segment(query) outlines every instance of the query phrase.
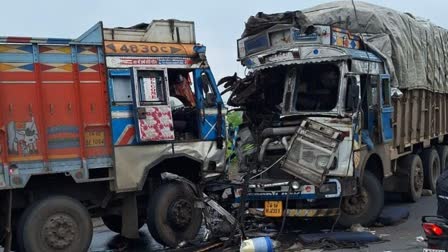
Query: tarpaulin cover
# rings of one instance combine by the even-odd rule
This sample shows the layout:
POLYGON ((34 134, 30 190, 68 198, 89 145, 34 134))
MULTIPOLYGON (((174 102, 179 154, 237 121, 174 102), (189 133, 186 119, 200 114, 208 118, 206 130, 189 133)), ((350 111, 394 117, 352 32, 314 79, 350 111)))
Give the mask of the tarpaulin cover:
POLYGON ((262 12, 257 13, 255 16, 251 16, 248 20, 245 25, 245 29, 241 37, 245 37, 257 34, 262 31, 268 29, 273 26, 281 24, 293 24, 297 28, 306 27, 310 27, 313 25, 302 12, 298 11, 288 12, 273 14, 266 14, 262 12))
POLYGON ((410 14, 397 12, 391 9, 363 2, 355 2, 358 19, 356 19, 354 8, 351 1, 339 1, 320 5, 303 11, 312 23, 332 25, 347 29, 354 33, 364 34, 364 39, 371 48, 378 51, 385 59, 394 85, 404 89, 417 89, 422 88, 444 93, 448 93, 448 84, 447 80, 448 70, 447 66, 448 52, 448 31, 429 22, 415 17, 410 14))
MULTIPOLYGON (((403 13, 387 8, 363 2, 355 2, 357 18, 351 1, 337 1, 316 6, 302 11, 297 17, 301 17, 303 12, 307 17, 300 22, 294 19, 294 23, 304 27, 310 22, 314 24, 331 25, 349 30, 353 33, 363 34, 363 39, 372 51, 383 57, 392 79, 393 86, 403 89, 427 89, 435 92, 448 93, 448 68, 447 64, 448 56, 448 31, 429 22, 407 13, 403 13)), ((248 20, 246 30, 251 29, 258 24, 262 27, 267 24, 262 20, 268 18, 271 24, 275 24, 276 20, 288 20, 283 17, 285 13, 266 15, 260 13, 248 20)), ((247 35, 246 31, 243 35, 247 35)))

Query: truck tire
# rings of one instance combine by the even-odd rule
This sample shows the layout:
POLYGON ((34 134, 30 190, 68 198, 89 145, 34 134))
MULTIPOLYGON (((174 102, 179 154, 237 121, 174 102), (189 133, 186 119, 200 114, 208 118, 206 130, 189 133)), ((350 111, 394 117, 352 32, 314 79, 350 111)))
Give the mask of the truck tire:
POLYGON ((180 242, 193 240, 197 235, 201 226, 202 220, 202 209, 194 207, 194 194, 190 187, 182 183, 175 182, 161 185, 154 193, 149 202, 148 206, 147 223, 149 231, 154 239, 161 244, 168 246, 172 248, 176 248, 180 242))
POLYGON ((409 154, 399 161, 399 166, 403 171, 406 175, 408 180, 408 191, 402 194, 403 198, 407 201, 412 202, 417 202, 421 198, 424 182, 424 177, 423 164, 421 159, 418 155, 414 154, 409 154))
POLYGON ((360 224, 363 226, 368 226, 374 223, 382 211, 384 203, 384 193, 382 185, 376 176, 372 172, 365 170, 362 185, 357 195, 343 198, 343 201, 341 207, 341 214, 338 223, 344 227, 349 227, 354 224, 360 224))
POLYGON ((37 201, 27 208, 19 222, 18 233, 18 241, 21 252, 54 252, 58 251, 75 252, 79 252, 88 251, 92 239, 93 229, 91 219, 87 209, 78 201, 72 198, 65 196, 50 196, 50 197, 37 201))
MULTIPOLYGON (((114 232, 119 234, 121 233, 122 225, 122 216, 120 215, 108 215, 106 216, 102 216, 101 218, 105 226, 110 230, 114 232)), ((144 218, 138 218, 138 229, 142 228, 145 223, 146 222, 142 219, 144 218)))
POLYGON ((434 148, 432 148, 424 150, 421 156, 423 162, 424 180, 424 188, 428 189, 434 192, 435 192, 436 188, 436 184, 437 180, 440 175, 441 167, 440 159, 438 153, 434 148))
POLYGON ((441 171, 440 173, 448 169, 448 146, 444 145, 441 145, 437 147, 438 155, 439 153, 441 171))

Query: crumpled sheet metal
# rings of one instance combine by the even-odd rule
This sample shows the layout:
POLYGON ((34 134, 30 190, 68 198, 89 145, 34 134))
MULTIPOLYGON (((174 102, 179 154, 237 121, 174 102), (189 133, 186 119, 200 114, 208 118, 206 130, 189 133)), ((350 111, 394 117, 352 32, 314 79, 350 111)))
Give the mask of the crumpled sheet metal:
POLYGON ((349 30, 353 33, 361 33, 368 46, 384 58, 392 78, 393 86, 405 89, 425 89, 448 94, 448 69, 447 65, 448 55, 448 31, 427 21, 414 17, 410 14, 398 12, 388 8, 362 2, 355 1, 358 19, 357 21, 351 1, 339 1, 319 5, 302 11, 313 24, 321 24, 332 25, 349 30))
POLYGON ((115 159, 115 168, 116 178, 115 191, 120 192, 136 191, 142 189, 146 178, 146 172, 152 167, 160 162, 163 157, 172 157, 175 155, 184 155, 202 162, 203 169, 207 169, 210 161, 216 162, 216 171, 222 171, 225 167, 225 148, 219 149, 215 141, 197 141, 195 142, 187 142, 159 144, 115 147, 114 151, 115 159))

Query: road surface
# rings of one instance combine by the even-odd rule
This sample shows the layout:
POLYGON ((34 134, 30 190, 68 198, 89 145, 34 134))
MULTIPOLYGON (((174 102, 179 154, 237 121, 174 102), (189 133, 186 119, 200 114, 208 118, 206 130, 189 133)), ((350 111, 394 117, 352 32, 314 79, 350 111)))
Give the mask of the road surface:
MULTIPOLYGON (((434 196, 424 197, 417 203, 412 204, 404 203, 393 197, 387 202, 387 205, 397 205, 409 207, 411 213, 407 221, 395 226, 370 228, 375 232, 389 241, 376 244, 370 244, 367 248, 343 250, 337 250, 341 251, 421 251, 425 244, 421 242, 416 242, 416 237, 424 235, 421 226, 421 215, 435 215, 437 204, 435 195, 434 196)), ((94 251, 106 251, 109 249, 112 251, 152 251, 163 250, 163 247, 153 241, 145 226, 142 228, 141 235, 142 239, 131 244, 125 243, 120 237, 103 226, 97 224, 91 248, 94 251), (120 248, 123 250, 116 250, 120 248)), ((295 238, 287 234, 281 237, 285 240, 280 239, 280 244, 283 244, 282 251, 291 245, 291 238, 295 238)), ((304 232, 308 231, 302 227, 296 227, 304 232)), ((329 227, 322 226, 318 228, 324 229, 329 227)), ((317 223, 313 223, 314 228, 316 228, 317 223)))

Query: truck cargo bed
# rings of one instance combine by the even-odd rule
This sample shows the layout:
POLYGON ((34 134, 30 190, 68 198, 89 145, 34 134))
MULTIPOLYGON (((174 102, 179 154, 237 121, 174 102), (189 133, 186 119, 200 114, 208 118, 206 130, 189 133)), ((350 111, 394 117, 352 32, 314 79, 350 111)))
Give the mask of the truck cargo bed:
POLYGON ((25 183, 29 174, 63 172, 76 173, 75 177, 81 180, 88 176, 88 169, 112 166, 110 137, 104 61, 101 31, 101 23, 82 36, 86 41, 72 40, 20 38, 2 38, 0 44, 0 139, 1 147, 0 168, 4 168, 4 174, 10 174, 11 186, 19 187, 25 183), (96 44, 91 38, 98 38, 96 44))

